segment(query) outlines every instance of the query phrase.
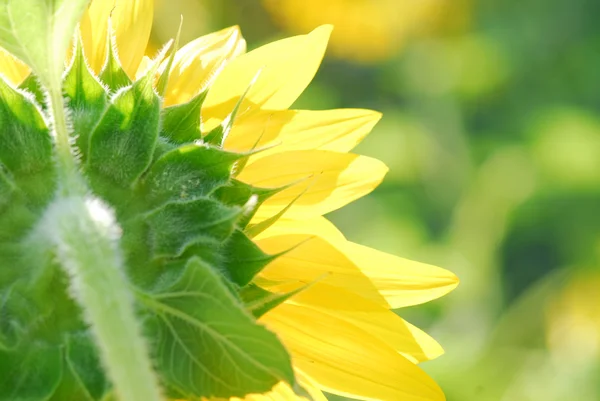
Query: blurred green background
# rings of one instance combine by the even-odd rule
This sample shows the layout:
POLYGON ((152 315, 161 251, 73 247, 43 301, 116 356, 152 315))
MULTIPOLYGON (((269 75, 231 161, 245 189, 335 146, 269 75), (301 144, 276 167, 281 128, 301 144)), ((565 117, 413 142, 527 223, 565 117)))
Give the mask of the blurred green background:
POLYGON ((291 34, 304 33, 325 22, 336 26, 328 54, 317 77, 296 106, 300 108, 322 109, 344 107, 370 108, 382 111, 385 117, 356 151, 385 161, 392 168, 384 183, 370 196, 329 215, 349 239, 402 256, 449 268, 461 278, 461 286, 450 295, 427 305, 398 310, 401 315, 431 333, 446 348, 446 355, 422 366, 443 386, 449 401, 600 401, 600 126, 600 23, 600 2, 587 0, 178 0, 158 0, 152 41, 157 47, 173 36, 184 14, 183 42, 226 26, 240 24, 250 48, 291 34))

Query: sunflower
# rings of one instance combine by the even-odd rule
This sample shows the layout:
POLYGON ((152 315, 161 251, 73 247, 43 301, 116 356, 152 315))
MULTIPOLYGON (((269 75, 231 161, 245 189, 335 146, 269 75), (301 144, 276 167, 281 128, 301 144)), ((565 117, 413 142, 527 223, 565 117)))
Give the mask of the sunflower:
MULTIPOLYGON (((94 0, 82 18, 72 54, 68 56, 64 85, 73 118, 74 138, 92 191, 115 209, 131 282, 151 295, 139 295, 145 307, 156 312, 149 330, 161 340, 150 339, 158 365, 169 365, 163 378, 172 397, 222 399, 231 382, 260 380, 261 369, 236 371, 236 377, 218 377, 231 352, 214 364, 216 372, 202 372, 193 352, 215 352, 205 336, 202 351, 190 347, 194 334, 185 323, 202 310, 183 311, 183 299, 206 263, 216 266, 222 277, 208 288, 222 300, 214 304, 214 309, 239 301, 260 323, 276 334, 291 357, 296 386, 283 379, 267 393, 246 395, 245 400, 301 400, 301 392, 315 400, 326 400, 323 391, 363 400, 444 400, 443 392, 416 364, 442 355, 442 349, 432 338, 391 311, 440 297, 455 288, 459 280, 446 270, 393 256, 350 242, 323 216, 371 192, 383 179, 388 169, 380 161, 348 152, 365 137, 381 117, 376 111, 353 109, 314 111, 289 109, 316 74, 333 28, 324 25, 307 34, 284 39, 246 53, 246 44, 237 26, 198 38, 178 49, 173 42, 153 60, 144 56, 153 17, 153 0, 94 0), (153 142, 118 142, 132 132, 142 137, 152 126, 161 135, 153 142), (197 390, 194 374, 209 376, 210 395, 197 390), (160 121, 152 115, 152 99, 160 93, 160 121), (76 88, 87 93, 79 98, 71 82, 85 82, 76 88), (146 115, 134 113, 148 101, 146 115), (100 114, 91 105, 95 100, 103 106, 100 114), (147 163, 139 167, 137 159, 147 157, 147 163)), ((10 85, 0 86, 0 93, 43 103, 42 92, 25 65, 4 51, 0 52, 0 70, 10 85)), ((245 349, 263 362, 274 356, 258 349, 260 331, 256 339, 247 340, 245 349)), ((74 333, 85 332, 85 324, 71 316, 55 324, 74 333)), ((89 386, 88 399, 101 398, 105 388, 89 386)), ((68 393, 72 379, 67 378, 52 390, 68 393)), ((40 189, 35 191, 37 205, 47 202, 40 189)), ((10 240, 0 236, 0 257, 10 240)), ((74 309, 64 300, 66 312, 74 309)), ((23 231, 32 225, 27 219, 23 231)))

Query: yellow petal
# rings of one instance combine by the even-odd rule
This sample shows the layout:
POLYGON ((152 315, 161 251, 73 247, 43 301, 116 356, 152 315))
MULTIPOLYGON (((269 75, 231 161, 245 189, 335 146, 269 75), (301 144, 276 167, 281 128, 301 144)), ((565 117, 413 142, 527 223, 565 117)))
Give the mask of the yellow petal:
POLYGON ((106 56, 108 21, 110 16, 115 36, 119 59, 125 72, 133 79, 144 54, 147 43, 149 39, 152 24, 154 7, 154 0, 94 0, 80 21, 80 26, 85 55, 93 71, 99 73, 105 62, 106 56))
POLYGON ((258 148, 273 144, 278 145, 254 156, 255 159, 274 153, 293 150, 302 150, 317 149, 341 152, 347 152, 354 148, 371 130, 381 117, 380 113, 371 110, 353 109, 340 109, 336 110, 313 111, 305 110, 261 111, 248 118, 239 120, 234 126, 225 143, 225 148, 237 151, 247 151, 254 147, 258 148))
POLYGON ((460 281, 453 273, 441 268, 405 259, 354 243, 347 242, 343 249, 348 256, 375 285, 388 302, 391 308, 399 308, 424 303, 442 296, 454 289, 460 281))
POLYGON ((16 86, 20 85, 24 80, 30 73, 30 69, 26 65, 6 51, 0 47, 0 74, 8 80, 12 84, 16 86))
POLYGON ((257 240, 281 235, 292 234, 306 234, 312 236, 317 236, 329 241, 341 241, 345 242, 345 238, 341 232, 336 228, 336 226, 324 217, 320 216, 312 219, 295 220, 283 218, 279 219, 271 226, 254 238, 257 240))
POLYGON ((145 55, 142 59, 137 69, 135 79, 139 79, 144 76, 152 64, 153 62, 151 58, 145 55))
POLYGON ((240 108, 240 116, 262 109, 282 110, 288 108, 306 88, 314 76, 321 62, 332 28, 331 26, 321 26, 309 34, 288 38, 268 44, 237 58, 227 65, 212 86, 203 105, 202 116, 207 131, 226 118, 259 71, 260 75, 250 90, 240 108))
POLYGON ((358 294, 379 304, 387 306, 385 299, 380 295, 376 288, 344 254, 322 238, 314 237, 310 235, 297 234, 295 235, 282 235, 256 240, 257 245, 266 253, 275 254, 288 251, 274 260, 260 273, 261 277, 273 282, 298 283, 313 283, 317 281, 328 284, 335 287, 339 287, 358 294))
MULTIPOLYGON (((293 297, 288 303, 318 310, 332 315, 356 326, 376 337, 414 363, 422 362, 436 358, 443 354, 443 349, 435 340, 419 329, 407 322, 384 306, 341 288, 332 286, 321 282, 317 282, 293 297)), ((283 293, 294 290, 294 285, 284 284, 269 288, 270 290, 283 293)))
POLYGON ((243 170, 238 177, 241 181, 261 187, 278 187, 297 182, 299 183, 269 198, 258 210, 253 220, 254 224, 274 215, 300 196, 283 216, 296 219, 307 219, 322 215, 337 209, 371 192, 382 180, 388 169, 381 161, 363 156, 320 150, 308 150, 306 151, 293 151, 273 154, 250 162, 243 170))
POLYGON ((368 400, 401 401, 441 401, 445 399, 439 387, 416 365, 409 361, 376 337, 359 327, 335 316, 315 309, 285 303, 260 318, 269 328, 276 332, 291 353, 294 366, 306 373, 324 390, 341 395, 368 400))
MULTIPOLYGON (((206 87, 208 82, 215 78, 215 74, 224 62, 232 59, 244 53, 246 48, 246 43, 241 34, 239 27, 235 26, 195 39, 179 50, 175 56, 169 77, 165 99, 165 106, 183 103, 188 101, 206 87)), ((167 65, 164 61, 162 68, 167 65)))

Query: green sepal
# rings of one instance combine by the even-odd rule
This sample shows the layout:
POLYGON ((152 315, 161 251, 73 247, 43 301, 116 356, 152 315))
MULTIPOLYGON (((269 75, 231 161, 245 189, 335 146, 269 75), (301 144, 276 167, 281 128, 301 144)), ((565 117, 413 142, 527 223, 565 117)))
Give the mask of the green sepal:
POLYGON ((289 299, 307 288, 310 284, 303 285, 299 288, 289 292, 283 293, 276 293, 266 290, 255 284, 250 284, 240 289, 239 294, 247 310, 257 319, 289 299))
POLYGON ((156 160, 139 184, 141 192, 150 208, 168 201, 183 201, 207 195, 216 188, 225 184, 229 179, 233 165, 241 156, 235 153, 231 153, 208 145, 198 144, 191 144, 181 146, 166 153, 156 160))
POLYGON ((257 273, 258 273, 269 263, 280 255, 270 255, 265 253, 239 229, 234 231, 231 236, 224 245, 221 253, 223 257, 222 265, 231 280, 238 285, 242 287, 250 283, 257 273))
POLYGON ((238 223, 239 227, 244 228, 247 226, 261 204, 272 196, 289 187, 285 186, 276 188, 266 188, 256 187, 232 178, 228 184, 218 188, 213 194, 212 196, 225 204, 230 205, 242 206, 247 204, 254 195, 256 198, 253 209, 249 211, 242 217, 238 223))
POLYGON ((204 141, 218 146, 223 147, 224 143, 232 128, 240 108, 240 107, 249 91, 252 87, 256 81, 261 71, 259 71, 255 76, 249 85, 244 92, 240 97, 236 103, 231 113, 224 119, 222 123, 213 129, 204 137, 204 141))
POLYGON ((63 84, 63 89, 68 100, 67 106, 71 113, 71 119, 73 126, 73 133, 76 139, 76 145, 81 151, 82 161, 84 161, 88 150, 90 135, 103 114, 108 104, 108 93, 100 82, 95 78, 94 74, 90 71, 83 54, 83 47, 79 35, 75 45, 74 52, 73 61, 69 69, 66 73, 63 84))
POLYGON ((37 103, 44 109, 46 105, 44 97, 44 91, 41 86, 38 78, 34 74, 30 74, 19 86, 18 88, 33 94, 34 97, 37 103))
POLYGON ((242 211, 240 208, 228 207, 214 200, 206 198, 201 198, 190 201, 184 202, 170 202, 146 215, 146 220, 150 228, 150 235, 154 257, 176 257, 182 255, 190 246, 199 245, 209 249, 213 252, 217 252, 219 247, 232 233, 242 211))
POLYGON ((161 135, 176 143, 182 144, 199 140, 202 138, 200 127, 201 121, 201 108, 208 92, 204 91, 197 95, 189 101, 185 103, 167 107, 163 110, 162 115, 163 121, 161 135))
POLYGON ((103 197, 109 191, 107 181, 119 187, 129 188, 149 166, 153 158, 158 135, 160 108, 160 99, 152 87, 153 69, 146 76, 129 87, 117 93, 106 110, 91 136, 87 161, 86 169, 91 178, 93 188, 103 197))
POLYGON ((4 166, 6 172, 12 181, 27 197, 27 202, 38 206, 43 205, 52 197, 55 185, 52 152, 52 143, 48 128, 40 110, 36 105, 31 97, 12 87, 0 78, 0 164, 4 166))
POLYGON ((157 92, 160 96, 164 96, 167 88, 171 70, 176 54, 179 49, 179 45, 181 34, 183 22, 183 17, 181 17, 179 26, 178 31, 173 44, 173 48, 169 57, 167 63, 158 80, 156 87, 157 92))
POLYGON ((0 351, 0 401, 44 401, 49 400, 60 384, 63 374, 63 363, 61 349, 55 346, 49 346, 41 343, 32 342, 14 351, 0 351))
POLYGON ((294 376, 289 357, 285 349, 274 334, 255 322, 224 284, 218 273, 198 258, 192 258, 187 264, 180 277, 161 292, 137 295, 140 301, 148 310, 149 319, 148 330, 154 339, 155 359, 162 379, 174 393, 168 396, 192 399, 203 397, 242 397, 249 393, 261 393, 269 391, 274 385, 282 380, 294 385, 294 376))
POLYGON ((126 87, 133 83, 127 74, 123 69, 117 55, 114 42, 115 40, 112 26, 109 22, 109 28, 107 32, 107 59, 102 69, 98 75, 101 80, 113 93, 117 91, 121 88, 126 87))

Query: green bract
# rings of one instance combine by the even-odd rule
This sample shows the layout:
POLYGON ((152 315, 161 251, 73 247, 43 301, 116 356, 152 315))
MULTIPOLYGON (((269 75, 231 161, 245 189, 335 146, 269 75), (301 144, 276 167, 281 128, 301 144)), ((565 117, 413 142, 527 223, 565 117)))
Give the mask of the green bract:
MULTIPOLYGON (((220 147, 234 117, 215 131, 201 135, 199 118, 204 92, 185 104, 161 109, 161 99, 154 88, 156 69, 151 68, 143 78, 131 83, 112 52, 105 69, 97 78, 89 71, 79 45, 62 84, 74 134, 72 138, 79 152, 80 167, 90 192, 112 208, 121 231, 121 251, 128 279, 155 368, 168 397, 194 399, 211 396, 228 397, 268 391, 279 381, 295 382, 289 356, 275 335, 254 320, 287 298, 283 295, 273 295, 251 283, 255 275, 277 255, 266 255, 252 242, 245 231, 255 207, 277 191, 255 188, 235 180, 232 175, 249 155, 227 152, 220 147)), ((101 366, 101 355, 77 301, 79 294, 58 262, 70 248, 48 243, 40 233, 53 229, 42 221, 59 187, 47 112, 39 101, 44 96, 32 76, 18 89, 0 80, 0 400, 107 400, 113 389, 101 366)), ((68 201, 60 206, 70 208, 68 201)))

